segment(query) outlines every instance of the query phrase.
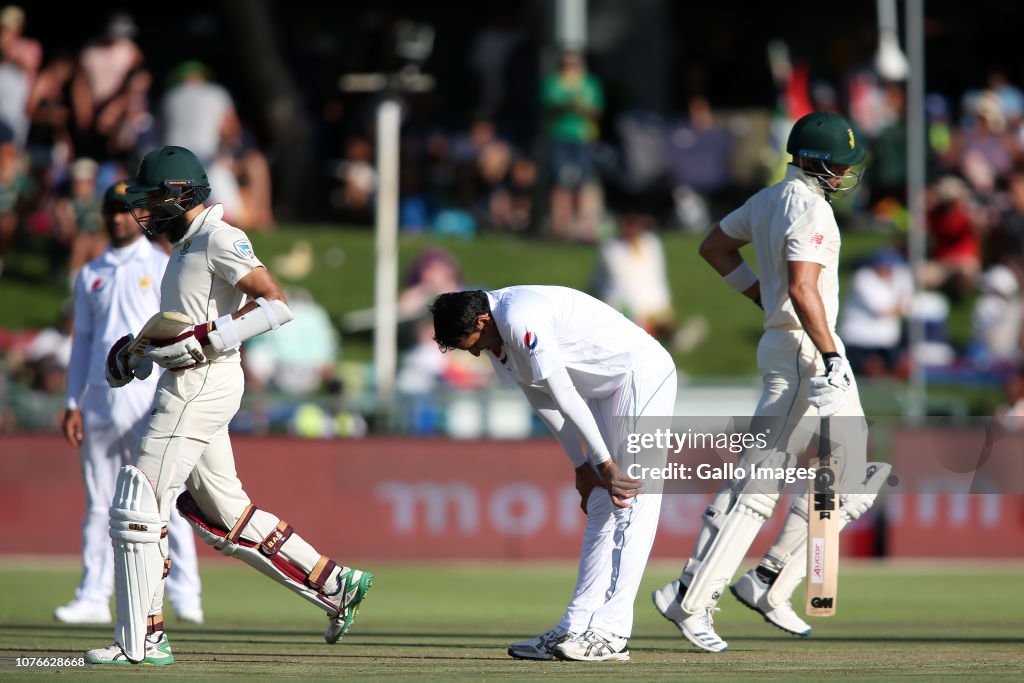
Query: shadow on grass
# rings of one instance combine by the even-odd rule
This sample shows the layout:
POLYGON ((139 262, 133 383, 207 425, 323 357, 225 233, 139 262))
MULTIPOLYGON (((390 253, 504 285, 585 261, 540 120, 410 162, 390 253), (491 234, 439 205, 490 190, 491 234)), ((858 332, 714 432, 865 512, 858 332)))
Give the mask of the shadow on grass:
MULTIPOLYGON (((423 631, 370 631, 352 631, 348 641, 359 646, 426 648, 446 647, 457 648, 473 648, 481 645, 459 645, 436 642, 447 640, 503 640, 509 642, 527 637, 523 632, 489 632, 485 631, 463 632, 427 630, 423 631), (416 639, 427 642, 394 642, 394 639, 416 639)), ((297 628, 293 630, 192 626, 172 627, 168 630, 174 642, 190 643, 194 642, 231 644, 239 642, 239 638, 252 638, 249 642, 254 644, 293 645, 307 645, 304 641, 319 632, 297 628)), ((1024 644, 1024 636, 935 636, 906 634, 893 636, 881 635, 876 637, 858 636, 814 636, 811 640, 816 643, 877 643, 928 644, 1024 644)), ((111 625, 88 626, 61 624, 25 624, 9 623, 0 625, 0 636, 27 634, 47 640, 66 640, 69 636, 90 637, 98 633, 110 634, 111 625)), ((683 644, 680 635, 643 635, 633 638, 644 642, 659 641, 683 644)), ((745 638, 745 642, 767 642, 790 641, 797 642, 795 638, 780 634, 775 637, 745 638)), ((659 651, 664 648, 637 648, 648 651, 659 651)), ((1 652, 13 649, 0 647, 1 652)))
MULTIPOLYGON (((471 661, 501 661, 510 659, 504 652, 496 647, 494 656, 470 656, 459 654, 417 654, 413 657, 406 653, 355 652, 332 648, 330 652, 318 653, 288 651, 284 652, 250 652, 242 653, 213 650, 188 650, 184 652, 175 651, 176 656, 185 656, 191 662, 207 661, 221 663, 251 663, 255 660, 261 661, 306 660, 358 659, 373 660, 432 660, 471 661)), ((73 656, 68 654, 69 650, 74 652, 74 657, 81 654, 74 648, 8 648, 0 647, 0 658, 4 658, 2 653, 10 653, 9 657, 73 656)), ((360 643, 360 647, 392 646, 392 643, 360 643)), ((445 645, 446 650, 454 647, 445 645)), ((429 647, 440 648, 437 644, 429 647)))

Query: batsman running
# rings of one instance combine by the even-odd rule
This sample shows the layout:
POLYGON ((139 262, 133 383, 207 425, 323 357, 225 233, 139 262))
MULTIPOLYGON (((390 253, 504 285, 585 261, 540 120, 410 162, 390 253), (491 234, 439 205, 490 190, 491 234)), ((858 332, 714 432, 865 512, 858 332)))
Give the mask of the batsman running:
POLYGON ((173 338, 148 345, 142 355, 130 353, 134 336, 129 333, 113 344, 106 358, 107 383, 117 388, 133 381, 135 370, 148 358, 164 369, 136 462, 120 469, 110 510, 110 534, 114 549, 117 622, 112 645, 86 652, 86 661, 93 664, 170 664, 174 661, 161 614, 168 547, 165 531, 174 505, 207 544, 238 558, 328 613, 327 643, 337 642, 348 630, 373 580, 372 574, 344 566, 319 553, 286 522, 252 504, 236 474, 227 425, 240 406, 244 383, 238 348, 244 341, 287 324, 294 317, 276 281, 256 256, 245 233, 225 222, 221 205, 204 206, 211 191, 207 173, 191 150, 167 145, 145 155, 129 192, 146 195, 132 203, 133 218, 150 234, 166 234, 173 247, 161 286, 161 308, 187 315, 197 324, 173 338), (184 482, 187 491, 174 498, 184 482))
MULTIPOLYGON (((109 601, 114 585, 114 557, 109 534, 109 507, 119 470, 136 456, 137 446, 148 419, 160 372, 148 373, 146 368, 138 370, 136 381, 119 389, 110 388, 104 378, 105 359, 110 345, 128 329, 136 329, 161 307, 159 286, 169 257, 146 238, 130 212, 131 202, 140 197, 127 194, 125 181, 108 187, 101 209, 102 222, 110 238, 110 246, 100 256, 86 264, 76 277, 74 327, 71 360, 68 370, 67 409, 62 423, 67 441, 78 448, 86 495, 86 509, 82 525, 83 575, 73 602, 55 609, 54 618, 67 624, 110 623, 109 601)), ((177 515, 168 523, 171 566, 167 586, 169 599, 179 620, 202 624, 203 618, 194 534, 184 519, 177 515)))
MULTIPOLYGON (((839 473, 842 525, 859 518, 873 503, 890 467, 876 462, 866 467, 867 430, 855 380, 845 357, 843 344, 835 332, 838 304, 839 229, 831 207, 831 197, 855 189, 861 176, 852 169, 863 162, 865 154, 850 125, 835 113, 815 112, 795 122, 785 148, 792 158, 783 180, 759 192, 715 226, 701 244, 700 253, 730 286, 764 309, 765 322, 756 357, 764 384, 749 431, 770 434, 766 449, 746 450, 739 464, 749 472, 750 466, 791 467, 809 444, 822 417, 831 417, 832 457, 839 473), (743 259, 739 249, 752 241, 761 280, 743 259)), ((696 647, 713 652, 725 651, 728 644, 715 633, 712 616, 720 598, 765 520, 771 515, 782 492, 782 483, 748 480, 734 480, 715 496, 704 513, 696 545, 680 576, 652 594, 656 608, 696 647)), ((791 608, 790 597, 806 573, 807 496, 797 496, 777 539, 758 566, 729 587, 737 599, 776 626, 792 634, 807 636, 812 628, 791 608)))

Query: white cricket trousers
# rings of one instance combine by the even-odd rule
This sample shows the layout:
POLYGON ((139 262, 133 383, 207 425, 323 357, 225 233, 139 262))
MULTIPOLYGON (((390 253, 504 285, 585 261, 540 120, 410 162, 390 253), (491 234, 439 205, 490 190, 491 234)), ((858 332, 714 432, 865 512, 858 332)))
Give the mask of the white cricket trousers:
MULTIPOLYGON (((634 602, 654 540, 660 516, 662 496, 660 482, 645 482, 644 492, 636 496, 630 508, 620 508, 614 505, 607 490, 595 487, 587 501, 587 520, 580 557, 576 587, 559 626, 575 633, 581 633, 591 629, 601 629, 628 639, 632 631, 634 602)), ((675 366, 667 352, 662 351, 661 357, 652 358, 648 365, 634 371, 633 378, 607 398, 588 401, 606 444, 619 467, 624 470, 635 459, 625 449, 627 435, 637 428, 637 419, 643 418, 641 430, 670 427, 675 406, 677 378, 675 366)), ((650 463, 663 467, 668 451, 660 454, 660 463, 650 463)))
MULTIPOLYGON (((770 447, 792 454, 804 453, 821 425, 817 410, 808 400, 811 377, 824 375, 824 364, 809 335, 801 329, 768 328, 763 334, 757 349, 757 359, 763 382, 762 392, 754 414, 757 418, 768 418, 776 437, 770 447)), ((833 456, 839 460, 838 491, 848 491, 863 480, 866 463, 867 429, 855 380, 854 385, 847 393, 844 404, 831 421, 831 439, 834 443, 833 456)), ((838 353, 845 357, 845 347, 833 331, 838 353)), ((763 431, 759 426, 751 425, 751 432, 763 431)))
MULTIPOLYGON (((82 523, 82 545, 83 575, 76 592, 76 600, 107 604, 113 591, 114 569, 113 549, 109 533, 109 510, 119 470, 135 458, 153 399, 152 384, 135 387, 133 383, 117 389, 89 387, 83 402, 84 437, 79 449, 79 458, 86 494, 85 512, 82 523)), ((179 609, 195 610, 201 607, 201 584, 198 571, 194 535, 192 529, 185 519, 176 515, 168 527, 171 569, 167 582, 167 592, 172 605, 179 609)))
MULTIPOLYGON (((136 464, 154 486, 162 518, 181 517, 174 511, 176 495, 185 484, 207 521, 227 530, 231 530, 250 502, 237 475, 227 426, 239 408, 244 386, 243 372, 240 363, 223 361, 180 372, 166 371, 160 379, 151 417, 141 444, 141 453, 136 464)), ((320 559, 321 555, 295 532, 282 547, 280 554, 308 574, 320 559)), ((281 519, 260 508, 241 532, 241 537, 259 543, 275 529, 281 519)), ((154 598, 154 612, 159 610, 159 592, 154 598)))

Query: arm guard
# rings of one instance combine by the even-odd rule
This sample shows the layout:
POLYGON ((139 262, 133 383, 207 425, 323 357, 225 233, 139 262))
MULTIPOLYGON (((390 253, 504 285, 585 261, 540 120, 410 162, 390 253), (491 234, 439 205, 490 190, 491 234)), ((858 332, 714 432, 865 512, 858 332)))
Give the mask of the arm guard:
POLYGON ((260 307, 234 319, 230 314, 217 319, 208 334, 208 341, 218 353, 238 347, 245 341, 266 332, 276 329, 294 318, 293 313, 285 302, 278 300, 267 301, 262 296, 255 300, 260 307))

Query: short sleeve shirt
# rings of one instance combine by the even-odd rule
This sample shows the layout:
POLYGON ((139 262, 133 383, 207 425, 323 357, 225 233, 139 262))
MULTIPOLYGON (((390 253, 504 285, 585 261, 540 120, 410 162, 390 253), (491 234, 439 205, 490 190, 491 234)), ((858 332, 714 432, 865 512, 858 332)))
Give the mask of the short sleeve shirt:
MULTIPOLYGON (((223 209, 219 204, 205 210, 194 219, 183 239, 174 244, 161 287, 162 311, 179 311, 189 316, 197 323, 215 319, 238 310, 246 303, 246 296, 235 287, 236 283, 254 269, 263 265, 256 256, 249 238, 243 231, 222 221, 223 209)), ((211 348, 206 356, 212 361, 228 359, 239 362, 238 348, 219 353, 211 348)))
MULTIPOLYGON (((542 83, 542 104, 547 109, 553 109, 565 106, 574 101, 580 101, 591 109, 602 110, 604 105, 604 94, 599 80, 592 74, 587 73, 577 81, 570 81, 557 74, 549 75, 542 83)), ((597 139, 599 132, 595 123, 585 116, 575 111, 563 111, 551 116, 547 126, 548 136, 554 140, 572 142, 591 142, 597 139)))
POLYGON ((838 270, 841 241, 838 227, 831 207, 815 179, 806 175, 797 166, 789 165, 782 181, 755 194, 743 205, 722 219, 719 225, 725 234, 736 239, 752 242, 757 259, 762 299, 765 312, 765 328, 799 329, 801 325, 789 297, 788 262, 805 261, 822 265, 818 286, 830 328, 835 329, 838 312, 838 270))

